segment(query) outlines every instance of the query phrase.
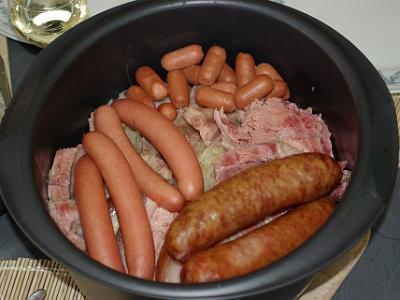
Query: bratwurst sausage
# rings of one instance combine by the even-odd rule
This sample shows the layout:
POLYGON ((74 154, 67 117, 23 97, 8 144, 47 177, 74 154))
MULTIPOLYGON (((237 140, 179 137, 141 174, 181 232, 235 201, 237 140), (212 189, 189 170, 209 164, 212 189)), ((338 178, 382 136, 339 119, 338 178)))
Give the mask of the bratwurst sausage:
POLYGON ((207 248, 240 230, 256 223, 266 216, 288 207, 311 201, 329 193, 340 181, 342 174, 341 168, 335 160, 326 154, 318 153, 303 153, 274 160, 264 164, 247 170, 222 182, 185 207, 171 225, 166 237, 166 248, 172 257, 178 260, 184 260, 192 253, 207 248))
POLYGON ((301 245, 306 241, 324 224, 334 211, 334 204, 329 198, 325 197, 318 200, 307 203, 300 206, 270 223, 263 226, 241 237, 236 240, 225 243, 194 254, 185 262, 181 271, 181 282, 190 283, 209 282, 227 279, 249 273, 266 266, 290 253, 301 245))
POLYGON ((190 144, 176 126, 158 111, 150 108, 142 103, 126 100, 115 101, 112 105, 117 112, 122 122, 126 124, 130 127, 139 131, 161 154, 165 159, 172 172, 177 180, 178 188, 185 200, 189 201, 193 200, 203 192, 204 188, 204 184, 200 166, 196 155, 190 144))
MULTIPOLYGON (((154 248, 151 230, 149 222, 141 194, 128 163, 123 154, 115 143, 107 136, 99 132, 89 132, 82 138, 82 143, 85 150, 95 163, 99 169, 109 191, 115 207, 120 225, 126 257, 129 275, 150 280, 153 278, 154 268, 154 248)), ((139 102, 126 100, 132 102, 139 103, 150 110, 157 111, 139 102)))
POLYGON ((82 227, 84 238, 88 251, 89 256, 95 260, 111 268, 120 272, 125 273, 118 247, 117 241, 113 229, 107 202, 104 191, 104 184, 100 172, 94 162, 88 155, 84 155, 78 161, 75 168, 75 180, 74 189, 82 227))

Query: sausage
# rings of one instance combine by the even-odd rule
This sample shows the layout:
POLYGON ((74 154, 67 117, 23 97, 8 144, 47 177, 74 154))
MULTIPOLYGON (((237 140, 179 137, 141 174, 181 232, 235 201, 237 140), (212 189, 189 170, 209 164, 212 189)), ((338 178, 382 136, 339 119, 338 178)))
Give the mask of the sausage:
POLYGON ((256 75, 266 75, 270 76, 273 80, 284 80, 274 67, 270 64, 264 63, 260 63, 256 68, 256 75))
POLYGON ((210 87, 206 87, 202 86, 197 88, 195 93, 195 97, 196 103, 202 106, 209 108, 218 109, 223 108, 224 112, 228 113, 233 112, 236 108, 234 97, 234 94, 215 89, 210 87))
POLYGON ((219 75, 217 79, 217 82, 225 82, 229 83, 236 84, 236 75, 234 70, 226 63, 224 63, 224 64, 219 75))
POLYGON ((267 95, 267 98, 276 97, 283 98, 281 99, 286 100, 289 98, 290 94, 288 87, 286 82, 282 80, 274 80, 273 83, 273 88, 270 94, 267 95))
POLYGON ((127 98, 132 99, 136 101, 142 102, 150 107, 155 107, 153 102, 153 98, 144 91, 140 86, 136 85, 133 85, 129 87, 127 91, 127 98))
POLYGON ((193 44, 185 47, 180 48, 171 52, 164 54, 161 59, 161 63, 162 67, 168 71, 182 69, 199 63, 203 58, 204 54, 200 45, 193 44))
POLYGON ((156 101, 164 99, 168 95, 168 91, 166 85, 158 75, 153 69, 147 66, 142 66, 136 70, 135 77, 137 82, 146 92, 148 94, 156 101))
POLYGON ((200 69, 200 65, 193 65, 182 70, 187 80, 190 84, 197 85, 199 84, 198 79, 198 74, 200 69))
POLYGON ((187 283, 197 283, 223 280, 246 274, 257 270, 268 265, 289 254, 309 239, 328 219, 333 213, 335 209, 333 203, 327 196, 314 201, 301 205, 270 223, 263 226, 241 237, 236 240, 225 243, 195 254, 185 262, 181 271, 181 281, 187 283))
POLYGON ((171 103, 162 103, 158 108, 158 109, 168 120, 172 121, 176 119, 177 114, 176 107, 171 103))
POLYGON ((139 131, 163 156, 177 181, 178 188, 185 200, 189 201, 193 200, 201 194, 204 190, 204 185, 203 178, 197 157, 192 147, 176 126, 156 110, 151 109, 139 102, 136 102, 123 100, 114 102, 113 106, 119 115, 122 122, 139 131))
MULTIPOLYGON (((154 248, 151 230, 141 194, 128 163, 123 154, 112 140, 105 135, 99 132, 89 132, 83 137, 82 142, 84 149, 98 167, 105 182, 114 204, 117 214, 123 239, 127 265, 129 275, 150 280, 153 278, 154 268, 154 248)), ((152 111, 156 111, 139 102, 131 101, 127 102, 137 103, 152 111)))
POLYGON ((168 91, 171 101, 177 108, 181 108, 185 107, 189 104, 190 98, 190 91, 188 83, 186 78, 182 70, 174 70, 168 72, 167 77, 168 91))
POLYGON ((121 122, 117 113, 111 106, 106 105, 98 107, 94 114, 94 123, 96 131, 101 132, 113 140, 125 157, 128 162, 140 190, 162 207, 170 211, 180 211, 184 205, 184 199, 178 190, 166 181, 149 166, 135 150, 122 127, 121 122))
POLYGON ((249 54, 240 52, 242 53, 237 54, 235 65, 237 84, 238 88, 240 88, 252 80, 256 77, 255 62, 253 56, 249 54))
POLYGON ((241 109, 245 107, 255 100, 259 100, 268 95, 273 89, 273 83, 271 79, 268 75, 259 75, 249 82, 237 90, 235 97, 235 102, 237 107, 241 109))
POLYGON ((180 274, 182 267, 181 263, 173 259, 169 256, 167 251, 166 251, 164 245, 161 250, 160 255, 157 262, 155 270, 155 280, 160 282, 173 283, 180 283, 180 274))
POLYGON ((84 238, 87 248, 89 256, 95 260, 119 272, 126 273, 121 258, 116 238, 113 229, 107 202, 104 191, 104 185, 100 172, 94 162, 87 154, 80 158, 76 164, 74 176, 74 191, 76 198, 84 238))
POLYGON ((198 76, 198 80, 201 85, 205 86, 209 86, 213 84, 216 80, 219 75, 224 64, 226 59, 226 53, 225 49, 219 46, 210 47, 200 68, 198 76))
POLYGON ((228 93, 235 94, 237 90, 237 88, 235 84, 226 82, 217 82, 211 86, 211 88, 223 91, 228 93))
POLYGON ((178 260, 184 260, 192 253, 207 248, 240 230, 256 223, 266 216, 291 206, 311 201, 329 193, 341 181, 342 171, 337 162, 328 155, 320 153, 302 153, 274 160, 247 170, 222 182, 202 195, 195 201, 186 206, 172 223, 166 236, 166 249, 172 257, 178 260))

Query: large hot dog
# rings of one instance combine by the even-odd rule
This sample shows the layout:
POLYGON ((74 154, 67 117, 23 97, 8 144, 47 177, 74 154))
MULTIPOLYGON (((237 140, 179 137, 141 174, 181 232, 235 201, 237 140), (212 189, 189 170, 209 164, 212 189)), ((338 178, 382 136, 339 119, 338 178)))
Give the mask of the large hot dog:
POLYGON ((114 102, 113 106, 119 115, 122 122, 139 131, 161 154, 167 162, 177 181, 179 190, 185 199, 189 201, 193 200, 203 192, 204 188, 203 178, 197 157, 193 149, 178 128, 158 111, 150 108, 139 102, 122 100, 114 102))
POLYGON ((323 225, 332 214, 334 210, 334 206, 332 202, 329 198, 325 197, 302 205, 296 208, 272 222, 261 227, 233 241, 228 242, 197 253, 191 256, 184 264, 181 273, 181 278, 182 282, 191 283, 208 282, 222 280, 249 273, 268 265, 277 260, 287 255, 305 242, 323 225))
POLYGON ((94 120, 95 129, 112 139, 124 155, 130 166, 136 181, 141 191, 155 201, 162 207, 171 211, 178 211, 182 209, 184 205, 184 200, 179 191, 167 182, 150 167, 136 152, 123 129, 117 112, 110 106, 106 105, 100 107, 95 111, 94 120))
POLYGON ((80 217, 84 238, 88 251, 89 256, 95 260, 115 270, 125 273, 118 247, 116 237, 113 230, 110 216, 108 210, 108 206, 104 191, 104 184, 100 172, 93 161, 88 155, 84 155, 78 161, 75 168, 74 190, 80 217))
MULTIPOLYGON (((128 274, 137 277, 152 280, 154 271, 154 249, 151 230, 141 194, 128 163, 123 154, 115 143, 105 135, 99 132, 89 132, 83 138, 82 143, 84 148, 88 154, 93 160, 99 169, 109 191, 115 207, 120 225, 122 234, 128 269, 128 274)), ((148 107, 144 104, 141 104, 150 110, 157 111, 148 107)))
POLYGON ((318 153, 303 153, 275 160, 245 171, 222 182, 201 196, 197 200, 185 207, 171 225, 166 237, 166 249, 176 260, 184 260, 192 253, 206 248, 222 240, 237 231, 256 223, 266 216, 287 207, 307 202, 318 198, 330 192, 340 181, 342 173, 340 166, 329 155, 318 153))

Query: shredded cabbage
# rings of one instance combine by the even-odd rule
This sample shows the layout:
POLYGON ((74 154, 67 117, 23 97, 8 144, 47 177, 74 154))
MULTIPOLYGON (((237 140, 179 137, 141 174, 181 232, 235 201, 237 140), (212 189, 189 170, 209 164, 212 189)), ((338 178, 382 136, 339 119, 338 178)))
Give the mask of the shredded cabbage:
POLYGON ((215 166, 215 162, 225 153, 225 149, 220 142, 207 147, 200 153, 198 157, 204 180, 204 186, 205 192, 212 188, 215 184, 216 178, 215 166))

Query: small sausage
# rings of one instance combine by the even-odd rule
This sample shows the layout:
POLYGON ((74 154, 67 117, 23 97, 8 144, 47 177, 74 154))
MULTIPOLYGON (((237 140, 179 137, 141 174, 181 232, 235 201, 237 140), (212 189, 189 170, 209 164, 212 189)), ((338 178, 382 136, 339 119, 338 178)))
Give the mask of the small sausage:
MULTIPOLYGON (((150 280, 153 278, 154 270, 154 248, 151 229, 141 194, 128 163, 123 154, 112 140, 102 133, 96 132, 89 132, 83 137, 82 142, 84 149, 98 167, 105 182, 114 204, 118 218, 122 235, 129 275, 150 280)), ((145 107, 149 110, 156 111, 139 102, 127 100, 128 102, 137 103, 145 107)))
POLYGON ((142 66, 136 70, 135 77, 137 82, 155 101, 164 99, 168 94, 167 86, 153 69, 147 66, 142 66))
POLYGON ((192 253, 209 247, 240 230, 258 222, 266 216, 291 206, 311 201, 329 193, 340 182, 342 175, 341 169, 337 162, 328 155, 320 153, 302 153, 274 160, 248 170, 227 179, 200 196, 197 200, 186 206, 172 223, 166 236, 166 249, 172 257, 178 260, 184 260, 192 253))
POLYGON ((284 99, 282 100, 286 100, 289 98, 290 94, 288 87, 286 82, 282 80, 274 80, 273 83, 273 89, 270 94, 267 95, 267 98, 276 97, 284 99))
POLYGON ((189 104, 190 98, 190 91, 188 83, 186 78, 182 70, 174 70, 168 72, 167 77, 168 91, 171 101, 177 108, 181 108, 185 107, 189 104))
POLYGON ((114 102, 112 105, 120 116, 121 121, 142 134, 161 154, 165 159, 173 174, 177 181, 178 188, 185 200, 190 201, 198 197, 204 190, 204 185, 203 178, 197 157, 192 147, 184 136, 174 124, 167 119, 158 111, 150 108, 138 102, 122 100, 114 102))
POLYGON ((235 68, 236 72, 237 84, 238 88, 240 88, 252 80, 256 77, 255 62, 253 56, 249 54, 240 52, 237 56, 236 59, 235 68))
POLYGON ((163 56, 161 59, 161 63, 162 67, 168 71, 186 68, 199 63, 203 58, 204 54, 200 45, 193 44, 173 51, 165 54, 163 56))
POLYGON ((217 82, 211 86, 211 88, 223 91, 228 93, 235 94, 237 90, 237 88, 235 84, 226 82, 217 82))
POLYGON ((329 198, 325 197, 300 206, 270 223, 263 226, 237 239, 197 253, 190 257, 184 264, 181 273, 181 281, 187 283, 195 283, 217 281, 231 278, 249 273, 257 270, 268 265, 289 254, 309 239, 329 218, 333 213, 335 208, 332 202, 329 198))
POLYGON ((266 75, 270 76, 273 80, 283 80, 283 79, 274 67, 270 64, 264 63, 260 63, 256 68, 256 75, 266 75))
POLYGON ((200 65, 193 65, 182 70, 184 73, 187 80, 190 84, 197 85, 199 84, 198 79, 198 74, 200 69, 200 65))
POLYGON ((114 141, 125 157, 128 162, 137 183, 141 191, 162 207, 170 211, 180 211, 184 205, 184 199, 177 189, 171 185, 152 169, 135 150, 122 127, 121 122, 117 113, 111 106, 105 105, 98 107, 94 114, 94 123, 96 131, 103 133, 114 141))
POLYGON ((127 98, 132 99, 136 101, 142 102, 150 107, 154 108, 153 98, 144 91, 140 86, 136 85, 133 85, 129 87, 127 91, 127 98))
POLYGON ((218 109, 223 108, 224 112, 228 113, 233 112, 236 108, 234 97, 234 94, 215 89, 210 87, 205 87, 203 86, 196 89, 195 96, 196 103, 202 106, 209 108, 218 109))
POLYGON ((89 256, 95 260, 119 272, 126 273, 122 262, 116 238, 113 229, 108 206, 104 191, 104 185, 100 172, 94 162, 87 154, 80 158, 76 164, 74 176, 74 189, 82 227, 84 239, 87 247, 89 256))
POLYGON ((249 82, 237 90, 235 96, 235 100, 236 106, 240 109, 242 109, 248 105, 255 100, 259 100, 268 95, 272 91, 273 87, 273 83, 271 79, 268 75, 259 75, 249 82))
POLYGON ((176 107, 171 103, 162 103, 158 108, 158 109, 168 120, 172 121, 176 119, 177 114, 176 107))
POLYGON ((219 46, 210 47, 200 68, 198 76, 198 80, 201 85, 205 86, 209 86, 213 84, 216 80, 219 75, 226 60, 226 53, 225 49, 219 46))
POLYGON ((225 63, 222 68, 220 73, 217 79, 217 82, 225 82, 229 83, 236 84, 236 75, 234 70, 226 63, 225 63))

